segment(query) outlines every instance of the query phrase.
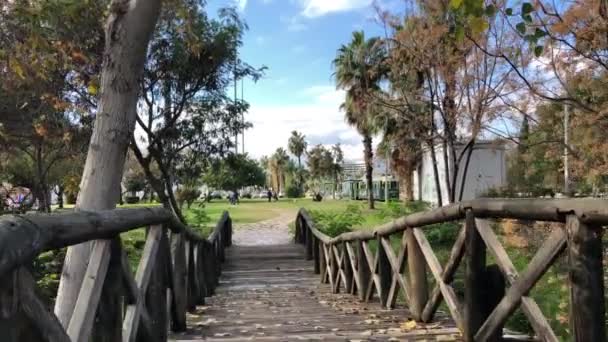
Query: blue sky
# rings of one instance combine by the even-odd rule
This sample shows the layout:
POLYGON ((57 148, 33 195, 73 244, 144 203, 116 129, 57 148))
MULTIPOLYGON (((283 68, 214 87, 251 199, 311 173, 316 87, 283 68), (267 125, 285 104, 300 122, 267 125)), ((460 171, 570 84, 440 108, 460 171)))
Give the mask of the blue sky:
POLYGON ((373 20, 375 12, 372 6, 372 0, 209 0, 208 9, 214 12, 217 8, 237 4, 249 27, 241 52, 241 59, 254 66, 268 66, 266 77, 256 83, 245 82, 245 98, 252 106, 246 118, 255 126, 246 132, 245 139, 246 151, 254 157, 271 154, 278 147, 286 147, 291 130, 302 131, 307 137, 310 144, 332 144, 340 142, 343 146, 347 160, 362 160, 362 146, 358 134, 345 124, 339 106, 344 97, 344 93, 335 89, 331 64, 339 46, 349 41, 352 31, 363 29, 368 36, 384 34, 383 28, 373 20))

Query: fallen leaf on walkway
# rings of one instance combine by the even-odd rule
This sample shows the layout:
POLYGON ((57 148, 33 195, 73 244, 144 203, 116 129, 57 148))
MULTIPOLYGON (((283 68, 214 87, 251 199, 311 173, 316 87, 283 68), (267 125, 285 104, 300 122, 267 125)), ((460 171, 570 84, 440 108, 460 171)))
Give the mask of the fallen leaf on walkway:
POLYGON ((417 328, 417 324, 415 321, 411 320, 403 323, 400 325, 401 330, 407 332, 413 330, 417 328))

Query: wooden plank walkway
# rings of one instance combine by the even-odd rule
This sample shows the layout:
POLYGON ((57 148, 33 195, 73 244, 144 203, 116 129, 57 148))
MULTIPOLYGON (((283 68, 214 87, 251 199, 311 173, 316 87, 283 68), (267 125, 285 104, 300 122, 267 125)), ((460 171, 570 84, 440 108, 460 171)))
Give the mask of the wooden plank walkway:
POLYGON ((207 299, 207 306, 197 308, 196 313, 188 316, 189 329, 186 333, 178 334, 171 337, 173 341, 308 341, 312 340, 337 341, 460 341, 460 335, 449 319, 439 317, 436 323, 425 325, 418 324, 416 329, 406 332, 399 328, 409 318, 407 309, 383 310, 377 302, 360 303, 356 297, 349 294, 332 295, 328 284, 320 284, 319 276, 314 274, 312 262, 305 260, 303 247, 295 244, 270 246, 235 246, 227 250, 227 259, 216 295, 207 299))

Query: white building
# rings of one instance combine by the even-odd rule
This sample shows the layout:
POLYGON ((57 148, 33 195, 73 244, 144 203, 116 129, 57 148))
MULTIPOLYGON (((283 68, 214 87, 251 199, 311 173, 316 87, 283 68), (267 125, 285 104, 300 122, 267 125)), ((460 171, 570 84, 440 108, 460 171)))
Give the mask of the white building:
MULTIPOLYGON (((492 188, 499 188, 507 185, 507 171, 506 152, 504 144, 495 142, 479 142, 474 146, 467 172, 463 195, 463 200, 468 200, 476 198, 485 193, 492 188)), ((423 154, 421 165, 413 175, 414 189, 414 199, 428 202, 434 205, 438 205, 438 201, 431 152, 427 149, 423 154)), ((454 169, 451 156, 448 158, 449 170, 444 161, 442 145, 435 147, 442 198, 444 205, 449 203, 449 198, 446 181, 446 173, 450 172, 450 181, 453 176, 454 169)), ((464 168, 466 156, 460 164, 458 178, 456 184, 456 198, 458 201, 462 179, 462 173, 464 168)), ((456 149, 457 157, 464 148, 464 145, 458 145, 456 149)))

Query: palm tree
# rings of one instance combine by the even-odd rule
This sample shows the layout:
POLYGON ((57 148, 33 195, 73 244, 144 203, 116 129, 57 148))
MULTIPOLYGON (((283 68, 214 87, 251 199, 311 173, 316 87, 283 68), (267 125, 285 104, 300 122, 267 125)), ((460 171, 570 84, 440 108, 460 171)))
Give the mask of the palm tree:
POLYGON ((282 148, 278 148, 273 155, 270 160, 270 164, 274 177, 273 176, 274 184, 276 187, 275 191, 278 193, 284 190, 285 184, 285 172, 289 159, 289 157, 285 149, 282 148))
POLYGON ((374 201, 372 189, 373 185, 373 145, 372 136, 376 133, 378 128, 373 119, 373 112, 378 106, 373 106, 371 94, 380 90, 379 82, 383 74, 382 66, 384 65, 385 53, 379 38, 366 39, 363 31, 354 31, 350 44, 341 46, 333 63, 335 70, 336 88, 346 90, 346 98, 344 103, 341 107, 345 112, 345 118, 348 124, 356 128, 363 138, 369 208, 374 210, 374 201))
MULTIPOLYGON (((291 153, 297 158, 298 162, 298 169, 302 169, 301 160, 302 156, 306 150, 308 145, 305 139, 305 135, 294 130, 292 132, 288 142, 288 148, 291 153)), ((303 184, 303 178, 300 172, 300 176, 298 180, 298 185, 301 187, 303 184)))

